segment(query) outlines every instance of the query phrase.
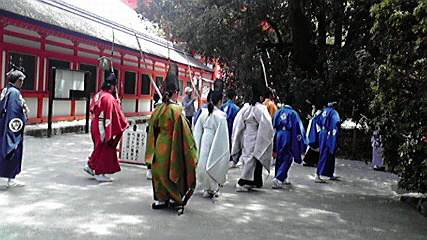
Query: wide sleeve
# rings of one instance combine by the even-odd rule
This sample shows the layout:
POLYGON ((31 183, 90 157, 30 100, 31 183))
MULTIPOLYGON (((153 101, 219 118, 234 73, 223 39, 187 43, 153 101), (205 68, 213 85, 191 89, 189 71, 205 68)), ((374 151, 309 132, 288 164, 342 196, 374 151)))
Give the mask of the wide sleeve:
POLYGON ((2 133, 1 153, 3 159, 10 153, 15 150, 18 146, 23 140, 23 135, 26 119, 25 112, 24 114, 21 98, 21 94, 16 90, 12 89, 9 94, 4 101, 7 101, 5 108, 6 110, 5 114, 2 118, 3 129, 2 133))
POLYGON ((276 130, 278 130, 280 122, 280 117, 282 110, 280 110, 276 112, 273 117, 273 128, 276 130))
POLYGON ((340 132, 340 121, 341 121, 338 113, 334 109, 330 114, 327 128, 330 129, 330 134, 327 141, 328 148, 331 154, 334 154, 336 150, 339 136, 340 132))
POLYGON ((104 97, 103 100, 102 109, 104 113, 104 121, 105 139, 101 139, 106 142, 107 142, 112 139, 113 133, 112 122, 114 106, 114 98, 110 97, 104 97))
POLYGON ((198 158, 198 153, 194 139, 187 121, 181 110, 174 111, 174 121, 175 119, 174 128, 172 134, 172 140, 169 173, 169 179, 176 184, 182 197, 182 204, 185 205, 193 193, 196 185, 196 176, 195 171, 198 158))
POLYGON ((243 143, 243 131, 245 128, 245 123, 243 117, 245 113, 248 109, 248 105, 245 105, 237 114, 235 119, 234 120, 231 141, 232 146, 231 155, 233 157, 233 161, 237 163, 242 151, 243 143))
POLYGON ((269 111, 262 111, 260 110, 256 112, 255 116, 258 122, 258 127, 257 134, 254 151, 253 150, 253 155, 257 160, 261 160, 261 159, 264 155, 266 152, 272 145, 274 134, 274 130, 272 126, 271 117, 268 112, 269 111))
POLYGON ((230 156, 228 134, 227 121, 225 117, 218 119, 218 126, 215 134, 213 140, 211 149, 208 157, 206 169, 209 175, 218 183, 222 185, 226 182, 226 174, 228 169, 230 156))
POLYGON ((195 183, 195 169, 198 159, 198 154, 196 145, 195 140, 185 117, 181 109, 174 112, 174 120, 175 118, 174 128, 172 134, 172 141, 170 162, 169 177, 172 182, 177 183, 181 180, 182 174, 186 173, 187 182, 189 186, 195 183))
POLYGON ((292 144, 291 149, 295 162, 300 163, 302 162, 302 156, 301 156, 306 150, 308 141, 307 141, 304 127, 303 126, 302 122, 299 116, 295 111, 292 115, 292 144))

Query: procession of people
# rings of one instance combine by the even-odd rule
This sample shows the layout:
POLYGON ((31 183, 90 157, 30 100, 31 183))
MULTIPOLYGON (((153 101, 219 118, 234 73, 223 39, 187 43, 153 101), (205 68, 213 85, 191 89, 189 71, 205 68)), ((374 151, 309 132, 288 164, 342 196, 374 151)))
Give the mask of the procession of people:
MULTIPOLYGON (((241 165, 241 175, 235 184, 236 192, 249 192, 255 188, 262 188, 265 184, 263 177, 264 168, 269 173, 272 162, 275 166, 272 188, 278 189, 291 184, 288 173, 293 163, 317 166, 314 182, 319 183, 326 183, 326 176, 330 180, 339 180, 339 176, 335 175, 335 154, 338 144, 341 120, 333 102, 318 104, 306 130, 297 110, 292 107, 295 97, 290 93, 285 94, 284 107, 278 108, 276 91, 253 78, 251 98, 240 108, 236 102, 236 91, 232 88, 225 89, 224 84, 220 79, 215 82, 206 99, 206 103, 196 113, 194 90, 190 87, 185 88, 185 96, 182 103, 178 103, 179 90, 177 65, 171 64, 169 69, 149 122, 145 156, 148 172, 147 178, 152 181, 154 203, 151 208, 156 209, 179 207, 182 211, 195 191, 201 191, 203 197, 212 199, 220 197, 220 190, 227 182, 228 169, 241 165), (226 93, 228 101, 223 103, 224 93, 226 93)), ((106 174, 113 174, 121 170, 116 150, 124 132, 130 126, 123 112, 117 92, 118 81, 113 72, 106 78, 99 92, 94 95, 89 109, 92 114, 91 135, 95 147, 83 170, 99 182, 113 182, 106 174)), ((2 139, 0 161, 0 177, 7 178, 7 186, 11 188, 26 186, 14 179, 21 172, 23 140, 23 130, 25 126, 27 108, 19 90, 26 76, 20 70, 12 70, 7 75, 10 84, 3 90, 0 103, 1 116, 0 135, 2 139)), ((379 158, 379 136, 377 132, 373 138, 375 158, 379 158)), ((376 160, 376 168, 382 167, 381 163, 376 160)))

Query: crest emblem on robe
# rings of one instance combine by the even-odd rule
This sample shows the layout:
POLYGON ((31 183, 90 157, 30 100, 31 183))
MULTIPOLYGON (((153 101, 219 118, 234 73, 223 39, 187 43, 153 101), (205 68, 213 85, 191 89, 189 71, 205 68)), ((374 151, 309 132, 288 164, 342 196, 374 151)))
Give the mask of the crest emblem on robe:
POLYGON ((327 112, 325 111, 323 111, 322 114, 323 117, 326 117, 327 116, 327 112))
POLYGON ((12 119, 9 123, 9 129, 13 132, 18 132, 22 129, 24 125, 22 120, 18 118, 16 118, 12 119))
POLYGON ((285 113, 284 113, 279 117, 283 120, 285 120, 287 118, 287 114, 285 113))

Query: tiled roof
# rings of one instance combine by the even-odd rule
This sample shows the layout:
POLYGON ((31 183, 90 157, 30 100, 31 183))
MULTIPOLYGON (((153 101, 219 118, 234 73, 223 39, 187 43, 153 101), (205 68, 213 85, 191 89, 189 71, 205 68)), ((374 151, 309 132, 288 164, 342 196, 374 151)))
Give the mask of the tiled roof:
POLYGON ((113 42, 113 30, 115 44, 130 48, 135 50, 139 50, 138 44, 135 35, 135 33, 140 41, 142 52, 167 59, 169 58, 173 61, 210 71, 212 71, 212 69, 178 49, 170 42, 157 36, 148 32, 147 28, 151 27, 150 23, 141 21, 136 12, 120 0, 12 0, 0 0, 0 9, 16 14, 82 34, 109 42, 113 42))

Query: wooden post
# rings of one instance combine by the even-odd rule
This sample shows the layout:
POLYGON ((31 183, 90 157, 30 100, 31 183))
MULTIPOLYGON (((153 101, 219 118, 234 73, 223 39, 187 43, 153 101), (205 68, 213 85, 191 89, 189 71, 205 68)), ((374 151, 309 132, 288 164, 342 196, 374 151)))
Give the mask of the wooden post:
POLYGON ((87 72, 86 74, 85 72, 85 89, 84 89, 86 92, 86 105, 85 128, 85 133, 89 133, 89 126, 90 110, 90 95, 89 84, 89 80, 88 75, 91 74, 87 72))
POLYGON ((52 135, 52 121, 53 109, 53 105, 55 84, 54 77, 55 79, 56 68, 53 67, 50 71, 49 74, 49 95, 48 114, 48 133, 47 131, 48 137, 51 137, 52 135))

